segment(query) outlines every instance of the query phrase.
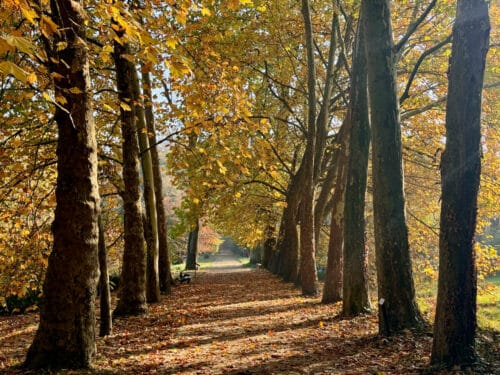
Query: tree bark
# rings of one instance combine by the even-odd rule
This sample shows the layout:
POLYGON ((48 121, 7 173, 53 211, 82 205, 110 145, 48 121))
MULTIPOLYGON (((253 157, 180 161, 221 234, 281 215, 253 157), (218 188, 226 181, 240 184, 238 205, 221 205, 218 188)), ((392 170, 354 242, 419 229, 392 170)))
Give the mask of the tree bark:
POLYGON ((144 197, 146 212, 148 235, 146 238, 147 248, 146 289, 146 298, 148 303, 155 303, 160 301, 160 291, 158 269, 158 231, 154 185, 153 164, 149 144, 148 131, 145 118, 144 103, 141 95, 137 68, 132 62, 128 61, 131 66, 132 76, 131 87, 135 105, 136 115, 136 123, 143 179, 144 197))
POLYGON ((477 212, 477 196, 480 182, 481 136, 481 104, 486 55, 488 50, 490 25, 487 2, 482 0, 458 0, 457 13, 453 31, 452 51, 449 68, 449 81, 446 117, 446 147, 442 157, 441 166, 442 198, 440 224, 440 241, 438 293, 431 364, 451 367, 475 363, 477 358, 474 346, 476 326, 476 310, 477 278, 474 247, 474 240, 477 212))
POLYGON ((121 104, 120 109, 121 124, 123 141, 123 173, 124 189, 123 193, 124 215, 124 249, 120 285, 118 293, 118 302, 112 316, 137 315, 143 314, 147 311, 146 300, 146 259, 145 242, 142 219, 140 179, 139 181, 139 151, 137 130, 135 123, 136 111, 133 102, 133 91, 132 85, 135 67, 122 56, 131 54, 129 44, 115 41, 113 55, 116 68, 116 76, 118 91, 118 96, 121 104))
POLYGON ((316 101, 315 86, 316 76, 314 56, 314 45, 309 0, 302 0, 302 13, 304 20, 307 61, 308 115, 308 129, 306 143, 306 147, 302 162, 304 167, 303 172, 300 209, 300 279, 303 295, 314 295, 318 294, 318 288, 315 256, 314 221, 314 164, 316 137, 316 101))
POLYGON ((421 326, 423 322, 416 303, 405 215, 405 200, 403 186, 401 131, 399 121, 399 107, 397 97, 394 45, 392 31, 389 0, 362 0, 362 11, 365 15, 365 36, 367 52, 370 111, 373 137, 372 142, 373 197, 378 294, 381 305, 379 309, 379 330, 381 334, 390 335, 407 328, 416 328, 421 326))
POLYGON ((54 82, 55 97, 65 99, 65 104, 61 100, 55 111, 55 118, 58 128, 56 206, 52 231, 54 240, 43 287, 44 300, 40 310, 40 323, 34 339, 28 351, 24 365, 30 369, 86 368, 90 366, 96 353, 95 336, 95 308, 94 303, 98 273, 98 232, 97 219, 99 212, 99 199, 97 175, 97 147, 93 117, 88 51, 85 39, 84 15, 81 1, 51 0, 50 4, 54 22, 61 27, 46 47, 47 56, 51 57, 50 72, 57 73, 60 78, 54 82), (59 50, 56 43, 67 42, 66 49, 59 50))
POLYGON ((345 191, 346 162, 345 147, 348 146, 344 143, 338 153, 339 158, 336 158, 336 168, 335 188, 332 200, 333 204, 331 214, 331 219, 328 249, 327 265, 322 300, 323 303, 333 303, 342 300, 343 255, 342 251, 344 242, 343 237, 343 222, 345 191))
POLYGON ((275 256, 274 267, 277 274, 282 277, 284 281, 291 282, 296 282, 298 278, 299 262, 299 243, 297 227, 298 194, 297 185, 297 181, 298 177, 296 173, 292 178, 287 194, 286 199, 287 206, 284 208, 276 246, 277 250, 275 256))
POLYGON ((368 281, 367 258, 368 254, 365 236, 365 200, 370 139, 365 48, 363 28, 363 12, 359 19, 352 68, 350 102, 348 111, 349 133, 348 150, 346 164, 346 179, 345 202, 343 215, 344 223, 343 230, 344 248, 343 256, 344 262, 343 285, 343 314, 350 316, 358 315, 369 311, 371 306, 368 294, 368 281))
POLYGON ((262 254, 262 267, 268 269, 271 261, 271 259, 275 250, 276 240, 274 236, 275 228, 271 225, 266 228, 265 236, 265 240, 263 245, 262 254))
POLYGON ((100 274, 99 280, 100 304, 100 319, 99 336, 103 337, 112 334, 111 303, 109 280, 107 250, 105 241, 104 228, 101 215, 98 216, 98 228, 99 232, 98 243, 98 254, 100 274))
POLYGON ((198 241, 199 229, 199 222, 200 221, 196 220, 196 224, 192 231, 189 232, 187 254, 185 270, 196 270, 197 264, 198 241))
POLYGON ((163 199, 163 185, 159 159, 154 116, 153 111, 150 73, 143 70, 143 92, 148 101, 145 104, 145 112, 149 138, 150 150, 153 168, 154 186, 157 218, 158 234, 158 261, 160 292, 167 294, 171 294, 171 286, 173 282, 173 278, 171 273, 170 258, 168 246, 168 237, 166 211, 163 199))

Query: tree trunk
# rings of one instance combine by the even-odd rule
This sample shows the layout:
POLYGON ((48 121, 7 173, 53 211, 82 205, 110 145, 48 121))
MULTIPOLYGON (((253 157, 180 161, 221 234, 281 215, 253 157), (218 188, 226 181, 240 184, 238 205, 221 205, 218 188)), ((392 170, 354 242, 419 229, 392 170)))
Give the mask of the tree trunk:
POLYGON ((147 311, 146 300, 146 259, 145 242, 142 219, 140 179, 139 181, 139 152, 137 130, 135 123, 136 111, 133 102, 133 90, 132 85, 135 67, 122 56, 132 55, 127 42, 120 43, 115 40, 113 56, 116 68, 116 76, 120 105, 120 112, 123 143, 123 172, 124 190, 123 194, 124 210, 124 249, 120 285, 118 293, 118 304, 112 316, 135 315, 143 314, 147 311))
POLYGON ((52 46, 47 48, 47 55, 52 58, 48 69, 60 77, 54 84, 55 96, 66 100, 56 107, 55 118, 58 128, 56 205, 54 221, 52 225, 53 248, 49 258, 43 289, 44 300, 40 310, 40 323, 34 339, 28 351, 24 365, 30 369, 52 368, 86 368, 90 366, 96 352, 95 337, 95 308, 94 304, 98 274, 98 232, 97 219, 99 212, 99 199, 97 175, 97 148, 94 125, 90 81, 88 51, 85 40, 84 16, 81 1, 52 0, 50 4, 54 22, 61 27, 53 36, 52 46), (60 50, 56 47, 58 42, 67 42, 67 48, 60 50))
POLYGON ((99 215, 98 220, 99 239, 98 246, 98 254, 100 274, 99 282, 100 300, 100 325, 99 336, 103 337, 112 334, 111 303, 108 268, 107 251, 105 240, 104 229, 101 215, 99 215))
POLYGON ((345 196, 344 192, 346 183, 345 179, 347 166, 346 165, 346 157, 345 152, 346 144, 342 144, 336 159, 336 179, 335 188, 332 200, 333 204, 331 214, 330 235, 328 249, 327 265, 323 292, 322 303, 333 303, 342 300, 343 255, 342 253, 343 245, 343 226, 344 202, 345 196))
POLYGON ((158 232, 158 270, 160 291, 166 294, 170 294, 173 281, 170 265, 170 257, 168 247, 168 236, 166 214, 163 198, 163 186, 156 137, 156 133, 152 101, 150 73, 143 71, 142 75, 143 79, 143 92, 148 101, 145 104, 145 112, 148 131, 151 157, 152 161, 156 207, 158 232))
POLYGON ((160 294, 158 270, 158 234, 156 208, 156 203, 154 187, 153 165, 150 151, 148 133, 139 82, 138 74, 136 66, 132 62, 126 61, 130 66, 130 71, 132 72, 130 85, 136 114, 135 123, 137 130, 139 148, 143 180, 144 198, 145 204, 147 232, 146 240, 147 248, 146 283, 146 298, 149 303, 160 302, 160 294))
POLYGON ((378 294, 381 305, 379 309, 379 330, 381 334, 390 335, 403 329, 420 327, 423 322, 416 303, 409 250, 408 237, 405 215, 405 202, 403 186, 401 131, 399 123, 399 107, 397 97, 394 46, 391 23, 389 0, 362 0, 363 7, 362 11, 365 15, 365 36, 367 52, 370 107, 372 130, 372 152, 374 216, 378 294))
POLYGON ((271 225, 266 228, 265 236, 265 240, 263 245, 262 256, 262 267, 269 269, 271 259, 275 250, 276 240, 274 236, 275 227, 271 226, 271 225))
POLYGON ((199 222, 197 219, 195 226, 193 230, 189 232, 188 241, 188 245, 186 263, 185 270, 196 270, 197 264, 198 241, 199 229, 199 222))
POLYGON ((482 92, 486 55, 488 50, 490 25, 487 2, 482 0, 458 0, 457 13, 453 31, 453 42, 449 70, 449 81, 446 120, 446 148, 443 154, 441 164, 442 199, 440 225, 440 241, 438 294, 431 363, 435 365, 453 366, 473 364, 476 360, 475 348, 477 275, 475 262, 474 239, 477 211, 477 196, 480 182, 481 134, 481 108, 482 92))
POLYGON ((367 89, 367 81, 365 47, 363 31, 363 16, 362 12, 359 19, 352 68, 350 102, 348 112, 349 130, 350 134, 348 144, 345 201, 343 217, 344 221, 344 251, 343 255, 344 261, 343 290, 343 314, 352 316, 367 312, 372 308, 368 295, 367 247, 365 239, 365 200, 370 139, 369 119, 367 89))
POLYGON ((287 207, 284 208, 279 232, 275 262, 276 273, 283 278, 284 281, 289 282, 296 282, 298 277, 299 245, 298 241, 297 220, 297 193, 295 190, 295 180, 297 177, 296 175, 292 177, 291 185, 286 198, 287 207))
POLYGON ((317 275, 315 257, 314 220, 314 164, 316 136, 316 101, 315 86, 316 76, 314 56, 314 49, 313 34, 309 2, 308 0, 302 0, 302 12, 304 20, 306 48, 307 54, 307 65, 308 77, 307 81, 308 93, 308 128, 305 152, 303 158, 303 172, 300 209, 300 279, 303 295, 316 295, 318 291, 317 275))

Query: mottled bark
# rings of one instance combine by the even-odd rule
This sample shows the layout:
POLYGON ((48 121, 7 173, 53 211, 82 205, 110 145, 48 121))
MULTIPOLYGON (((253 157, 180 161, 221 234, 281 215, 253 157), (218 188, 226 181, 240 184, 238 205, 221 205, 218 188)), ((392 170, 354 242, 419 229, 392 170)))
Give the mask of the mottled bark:
POLYGON ((84 15, 81 1, 51 0, 50 5, 54 22, 60 26, 60 30, 52 35, 53 40, 47 42, 46 51, 51 60, 49 66, 50 72, 57 73, 58 79, 53 82, 56 97, 65 99, 55 109, 55 119, 58 128, 56 206, 52 231, 54 240, 43 287, 44 300, 40 310, 40 323, 33 341, 28 351, 24 365, 32 369, 85 368, 90 366, 96 353, 95 336, 95 309, 94 304, 98 274, 98 232, 97 219, 99 212, 99 198, 97 176, 97 148, 93 118, 88 51, 85 39, 84 15), (68 46, 62 50, 57 49, 58 43, 64 41, 68 46))
POLYGON ((155 121, 153 112, 150 73, 143 71, 143 92, 147 100, 145 104, 145 111, 149 140, 153 170, 155 198, 156 202, 157 223, 158 231, 158 271, 160 291, 166 294, 171 294, 171 286, 173 282, 173 278, 171 273, 170 258, 168 247, 168 237, 166 211, 163 199, 163 185, 156 136, 155 121))
POLYGON ((186 263, 185 270, 196 270, 197 266, 198 241, 199 229, 199 222, 197 219, 195 226, 189 233, 188 238, 188 245, 187 252, 186 263))
POLYGON ((457 14, 454 26, 452 51, 449 68, 449 81, 446 120, 446 147, 441 160, 442 199, 440 225, 440 241, 438 295, 431 363, 450 367, 475 363, 477 358, 474 346, 476 326, 476 309, 477 279, 474 246, 474 241, 477 213, 477 196, 480 182, 481 136, 481 101, 486 55, 488 50, 490 26, 487 2, 482 0, 459 0, 457 6, 457 14))
POLYGON ((98 243, 98 254, 100 275, 99 279, 100 315, 100 319, 99 336, 103 337, 112 334, 111 304, 110 289, 109 280, 108 263, 107 250, 105 240, 104 228, 101 215, 98 216, 98 228, 99 232, 98 243))
POLYGON ((368 74, 372 139, 373 197, 377 277, 379 299, 385 302, 379 310, 379 333, 389 335, 407 328, 420 327, 423 322, 416 303, 409 250, 408 235, 405 216, 405 200, 403 186, 401 131, 399 121, 399 107, 397 97, 394 46, 392 31, 389 0, 362 0, 362 11, 365 15, 365 35, 368 66, 368 74))
POLYGON ((118 302, 112 316, 133 315, 143 314, 147 311, 146 300, 146 255, 145 242, 142 219, 141 196, 139 173, 139 150, 136 123, 135 125, 136 111, 133 102, 133 89, 131 85, 134 78, 135 67, 124 56, 131 55, 130 47, 125 41, 121 44, 115 41, 113 55, 116 68, 116 76, 119 100, 123 104, 120 108, 120 114, 123 143, 123 174, 124 190, 122 195, 124 212, 124 247, 120 285, 118 293, 118 302))
POLYGON ((368 251, 365 236, 365 200, 370 139, 367 87, 366 63, 363 26, 363 14, 360 14, 352 67, 350 102, 348 110, 349 134, 349 139, 347 159, 345 202, 343 215, 344 247, 343 254, 344 264, 343 287, 343 314, 351 316, 367 312, 371 309, 368 293, 368 251))

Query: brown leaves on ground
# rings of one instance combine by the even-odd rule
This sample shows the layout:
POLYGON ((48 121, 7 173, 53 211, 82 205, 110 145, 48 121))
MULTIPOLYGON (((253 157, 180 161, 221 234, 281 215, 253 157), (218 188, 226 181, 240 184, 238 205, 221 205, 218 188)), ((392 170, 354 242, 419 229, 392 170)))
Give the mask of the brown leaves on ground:
MULTIPOLYGON (((409 332, 405 335, 387 339, 376 336, 377 324, 375 314, 353 318, 339 317, 340 304, 323 305, 318 298, 303 298, 299 291, 263 270, 228 273, 199 273, 191 284, 178 286, 170 296, 163 296, 161 303, 152 305, 147 316, 115 320, 113 335, 97 340, 98 353, 93 371, 67 371, 61 373, 74 374, 267 374, 406 374, 417 373, 428 366, 431 341, 430 336, 415 336, 409 332)), ((21 363, 36 329, 37 313, 23 316, 0 317, 0 372, 16 374, 22 372, 14 366, 21 363)))

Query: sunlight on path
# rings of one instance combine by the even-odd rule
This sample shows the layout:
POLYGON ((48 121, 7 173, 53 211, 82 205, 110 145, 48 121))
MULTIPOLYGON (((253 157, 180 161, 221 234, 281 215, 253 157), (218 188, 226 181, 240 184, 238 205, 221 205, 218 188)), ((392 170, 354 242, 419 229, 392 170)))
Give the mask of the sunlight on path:
MULTIPOLYGON (((417 374, 429 361, 431 339, 428 335, 417 337, 409 333, 386 341, 377 337, 377 320, 375 314, 347 319, 339 318, 340 304, 323 305, 318 298, 303 298, 299 290, 289 283, 285 283, 265 270, 244 269, 233 254, 223 252, 218 255, 213 267, 197 274, 195 282, 174 287, 171 295, 163 295, 160 303, 150 304, 147 315, 114 320, 113 335, 97 339, 97 356, 93 370, 61 372, 56 374, 206 374, 312 374, 417 374)), ((34 334, 38 314, 30 314, 16 317, 0 317, 0 374, 23 374, 16 365, 21 363, 34 334)))
POLYGON ((244 268, 237 255, 236 255, 231 251, 227 249, 222 249, 214 256, 213 261, 207 268, 203 268, 199 271, 205 272, 216 273, 223 273, 242 272, 251 270, 248 267, 244 268))

